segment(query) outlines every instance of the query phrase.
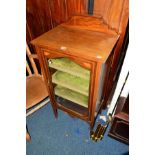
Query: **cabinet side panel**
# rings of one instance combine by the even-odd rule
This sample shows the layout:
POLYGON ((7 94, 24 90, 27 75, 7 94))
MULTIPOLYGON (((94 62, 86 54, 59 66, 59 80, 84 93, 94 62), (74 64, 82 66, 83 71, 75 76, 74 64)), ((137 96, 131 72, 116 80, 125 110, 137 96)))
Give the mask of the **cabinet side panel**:
POLYGON ((102 96, 103 89, 103 85, 105 80, 105 66, 106 65, 102 64, 99 78, 98 90, 98 94, 96 104, 96 111, 98 111, 101 103, 104 99, 104 96, 102 96))

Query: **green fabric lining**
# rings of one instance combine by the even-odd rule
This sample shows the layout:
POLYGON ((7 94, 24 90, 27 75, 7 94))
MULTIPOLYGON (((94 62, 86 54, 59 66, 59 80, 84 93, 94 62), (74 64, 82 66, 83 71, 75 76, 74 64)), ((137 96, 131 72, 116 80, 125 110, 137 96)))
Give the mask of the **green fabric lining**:
POLYGON ((70 74, 64 72, 58 71, 56 71, 52 76, 52 82, 67 88, 78 92, 84 95, 88 96, 89 92, 89 80, 86 80, 76 76, 74 76, 70 74))
POLYGON ((83 78, 87 80, 89 80, 90 76, 90 71, 84 68, 70 60, 71 59, 65 58, 59 58, 55 59, 50 59, 48 60, 49 64, 49 67, 65 72, 79 77, 83 78))
POLYGON ((58 85, 55 87, 55 94, 66 99, 76 103, 87 108, 88 106, 88 97, 86 96, 71 90, 58 85))

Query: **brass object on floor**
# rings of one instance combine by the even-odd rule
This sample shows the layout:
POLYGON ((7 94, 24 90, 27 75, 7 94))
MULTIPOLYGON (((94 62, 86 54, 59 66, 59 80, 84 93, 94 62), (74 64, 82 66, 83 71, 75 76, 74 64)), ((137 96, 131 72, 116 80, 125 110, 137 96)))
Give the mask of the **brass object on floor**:
POLYGON ((90 139, 93 139, 94 137, 94 131, 90 131, 90 139))
POLYGON ((95 136, 95 141, 96 143, 99 138, 101 134, 103 126, 101 124, 101 126, 98 132, 96 138, 95 136))
POLYGON ((94 138, 93 136, 92 140, 97 141, 97 136, 99 131, 101 127, 101 124, 98 124, 98 125, 95 132, 94 133, 94 138))
POLYGON ((100 131, 102 127, 102 125, 100 124, 98 124, 96 130, 94 131, 90 131, 90 139, 91 139, 96 142, 97 142, 100 132, 100 131))
POLYGON ((103 126, 102 129, 100 136, 98 140, 102 140, 104 136, 105 132, 107 128, 107 124, 106 126, 103 126))
POLYGON ((100 140, 100 138, 103 132, 104 128, 104 126, 100 126, 102 127, 100 129, 97 136, 97 140, 100 140))

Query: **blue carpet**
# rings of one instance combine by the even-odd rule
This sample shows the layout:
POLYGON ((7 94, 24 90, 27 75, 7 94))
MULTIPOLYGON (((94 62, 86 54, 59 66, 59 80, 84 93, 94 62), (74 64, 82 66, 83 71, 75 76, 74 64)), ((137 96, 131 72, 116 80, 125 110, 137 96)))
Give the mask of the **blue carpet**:
POLYGON ((70 117, 70 116, 63 112, 59 110, 58 113, 58 119, 55 119, 53 113, 50 103, 48 103, 48 104, 30 116, 27 117, 27 125, 29 132, 31 136, 31 140, 30 142, 26 142, 26 145, 27 155, 82 155, 127 155, 128 153, 129 149, 128 145, 126 145, 115 140, 107 136, 109 129, 106 132, 105 136, 103 140, 98 142, 95 142, 89 139, 89 125, 85 122, 79 119, 73 118, 70 117))

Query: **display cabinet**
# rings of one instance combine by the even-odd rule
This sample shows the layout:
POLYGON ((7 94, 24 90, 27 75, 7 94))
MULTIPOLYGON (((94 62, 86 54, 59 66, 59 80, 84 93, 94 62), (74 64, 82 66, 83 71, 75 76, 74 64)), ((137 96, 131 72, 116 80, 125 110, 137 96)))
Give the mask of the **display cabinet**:
POLYGON ((95 118, 105 104, 106 98, 105 94, 110 71, 112 62, 113 52, 119 38, 119 36, 114 30, 110 29, 107 25, 103 24, 103 21, 99 18, 91 16, 73 16, 68 22, 64 23, 49 31, 37 38, 31 42, 38 54, 39 60, 45 81, 51 102, 55 117, 58 117, 58 109, 68 113, 70 115, 84 120, 90 124, 90 127, 93 127, 95 118))

